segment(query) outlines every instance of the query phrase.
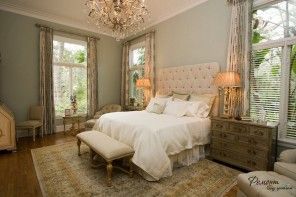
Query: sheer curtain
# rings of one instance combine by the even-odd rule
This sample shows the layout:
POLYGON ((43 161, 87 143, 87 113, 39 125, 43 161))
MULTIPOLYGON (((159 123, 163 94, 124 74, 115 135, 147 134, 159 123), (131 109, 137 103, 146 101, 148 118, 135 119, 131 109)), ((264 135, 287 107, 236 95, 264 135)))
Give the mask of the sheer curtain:
POLYGON ((123 46, 122 59, 122 65, 121 70, 122 74, 121 91, 121 105, 124 106, 128 106, 129 104, 129 58, 130 42, 125 42, 123 46))
POLYGON ((53 80, 53 68, 52 64, 53 52, 53 31, 51 28, 45 27, 40 27, 40 83, 40 103, 43 107, 44 105, 43 120, 43 130, 45 134, 51 134, 55 132, 55 116, 54 103, 53 80))
POLYGON ((98 103, 98 80, 97 61, 97 42, 96 38, 88 37, 87 40, 87 107, 87 115, 89 118, 94 116, 96 112, 98 103))
POLYGON ((242 84, 241 89, 238 93, 230 94, 229 109, 229 114, 234 117, 238 115, 245 115, 249 113, 249 70, 250 60, 251 38, 251 14, 252 10, 253 0, 227 0, 231 6, 231 22, 229 42, 227 64, 227 71, 234 71, 239 73, 241 77, 242 84), (238 94, 238 98, 234 97, 238 94))

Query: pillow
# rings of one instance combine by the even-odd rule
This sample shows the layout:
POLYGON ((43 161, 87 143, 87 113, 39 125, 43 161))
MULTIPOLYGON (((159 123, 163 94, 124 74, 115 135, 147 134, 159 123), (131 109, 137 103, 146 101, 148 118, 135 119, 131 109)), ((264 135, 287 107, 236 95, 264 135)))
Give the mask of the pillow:
POLYGON ((191 117, 197 117, 204 118, 208 117, 209 113, 210 113, 210 109, 208 105, 206 103, 197 101, 195 102, 189 102, 188 100, 187 105, 187 110, 185 115, 191 117))
POLYGON ((173 96, 172 94, 173 100, 175 99, 179 99, 185 101, 187 101, 190 95, 188 94, 184 94, 173 92, 173 96))
POLYGON ((187 103, 183 101, 184 102, 174 101, 168 101, 165 108, 163 113, 168 115, 172 115, 178 117, 180 117, 185 116, 185 115, 187 111, 187 103))
POLYGON ((167 102, 173 98, 170 97, 168 98, 152 98, 149 103, 147 107, 146 106, 146 111, 148 112, 161 114, 163 111, 165 107, 167 102))
POLYGON ((201 95, 196 94, 192 94, 191 96, 190 94, 190 98, 189 101, 197 101, 204 102, 211 108, 214 102, 216 95, 212 94, 199 94, 201 95))

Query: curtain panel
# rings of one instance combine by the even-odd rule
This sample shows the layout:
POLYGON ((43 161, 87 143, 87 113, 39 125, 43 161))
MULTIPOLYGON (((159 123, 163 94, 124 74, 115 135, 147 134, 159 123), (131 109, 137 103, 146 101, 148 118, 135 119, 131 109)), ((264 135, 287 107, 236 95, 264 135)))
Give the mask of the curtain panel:
POLYGON ((98 104, 98 77, 97 58, 97 42, 96 38, 90 37, 88 37, 87 40, 87 114, 88 118, 89 118, 93 117, 96 112, 98 104))
POLYGON ((241 88, 236 92, 230 92, 229 99, 229 115, 234 117, 238 115, 247 115, 249 110, 249 74, 250 60, 251 38, 251 32, 252 16, 251 18, 252 10, 253 0, 227 0, 231 6, 231 22, 229 42, 228 48, 227 67, 227 71, 234 71, 239 73, 242 81, 241 88))
POLYGON ((40 40, 40 104, 44 107, 43 118, 43 130, 45 134, 51 134, 55 132, 55 114, 54 103, 53 80, 53 67, 52 63, 53 55, 53 31, 51 28, 45 27, 40 27, 40 34, 39 32, 40 40))
POLYGON ((128 106, 129 104, 129 58, 130 42, 125 42, 123 46, 122 57, 122 64, 121 71, 122 75, 121 80, 122 78, 121 85, 121 105, 124 106, 128 106))
POLYGON ((144 91, 148 94, 146 95, 145 96, 147 101, 149 102, 152 96, 153 97, 155 93, 155 76, 154 78, 155 68, 154 66, 155 62, 155 33, 153 32, 151 32, 145 35, 145 78, 146 78, 150 79, 151 87, 149 90, 150 91, 144 91))

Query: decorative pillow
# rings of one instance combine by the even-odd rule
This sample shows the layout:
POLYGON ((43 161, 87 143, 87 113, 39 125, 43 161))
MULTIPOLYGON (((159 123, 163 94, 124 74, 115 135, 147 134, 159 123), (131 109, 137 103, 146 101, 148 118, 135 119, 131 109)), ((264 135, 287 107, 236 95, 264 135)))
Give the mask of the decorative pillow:
POLYGON ((185 116, 185 115, 187 111, 187 103, 183 101, 184 102, 176 101, 168 101, 165 108, 163 113, 168 115, 172 115, 178 117, 180 117, 185 116))
POLYGON ((206 103, 208 106, 208 110, 205 110, 205 112, 203 112, 203 116, 207 115, 206 116, 206 117, 209 116, 210 113, 213 107, 214 102, 216 97, 216 95, 212 94, 203 94, 199 95, 195 94, 192 94, 190 97, 189 101, 194 102, 198 102, 196 101, 206 103))
POLYGON ((173 92, 173 96, 172 94, 173 100, 178 99, 185 101, 187 101, 190 95, 188 94, 184 94, 173 92))
POLYGON ((197 101, 196 102, 192 102, 188 101, 187 104, 187 110, 185 115, 191 117, 197 117, 204 118, 208 117, 210 110, 209 106, 206 103, 197 101))
POLYGON ((163 111, 165 107, 167 102, 173 99, 170 97, 168 98, 152 98, 149 103, 147 107, 146 106, 146 111, 148 112, 161 114, 163 111))

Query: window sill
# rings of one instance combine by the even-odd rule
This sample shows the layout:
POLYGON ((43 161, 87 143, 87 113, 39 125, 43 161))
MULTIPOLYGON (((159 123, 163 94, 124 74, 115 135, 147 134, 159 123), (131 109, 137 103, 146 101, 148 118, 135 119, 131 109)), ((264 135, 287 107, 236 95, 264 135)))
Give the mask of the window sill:
POLYGON ((296 140, 287 138, 282 138, 278 139, 278 145, 281 146, 292 148, 296 148, 296 140))

